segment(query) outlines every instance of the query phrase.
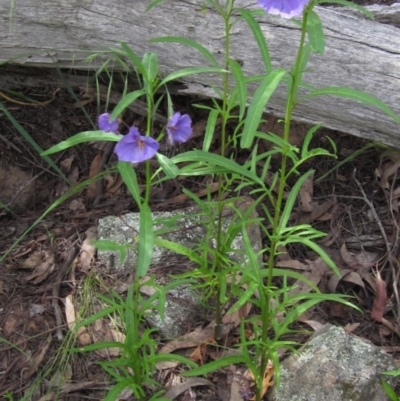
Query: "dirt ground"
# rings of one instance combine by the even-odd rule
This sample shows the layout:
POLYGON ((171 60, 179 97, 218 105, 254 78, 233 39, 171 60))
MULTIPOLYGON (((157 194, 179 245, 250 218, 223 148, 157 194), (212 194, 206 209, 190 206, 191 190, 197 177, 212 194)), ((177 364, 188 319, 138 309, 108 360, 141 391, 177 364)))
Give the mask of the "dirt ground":
MULTIPOLYGON (((107 294, 128 281, 131 272, 111 272, 94 258, 85 258, 82 251, 99 218, 138 210, 115 170, 116 159, 109 144, 84 144, 55 155, 51 158, 64 174, 64 180, 32 147, 3 112, 0 121, 0 199, 10 210, 0 209, 0 254, 7 254, 0 266, 0 399, 19 399, 29 393, 32 400, 100 400, 110 385, 108 377, 97 363, 105 356, 98 353, 72 354, 65 352, 65 344, 73 344, 68 325, 71 300, 89 315, 96 311, 97 293, 107 294), (62 379, 68 384, 57 390, 62 379)), ((311 200, 310 207, 299 204, 291 221, 309 223, 329 235, 320 243, 337 264, 344 278, 335 282, 331 276, 323 276, 317 283, 321 290, 351 295, 362 313, 340 305, 325 303, 314 309, 297 323, 295 327, 309 330, 328 322, 345 327, 346 331, 360 337, 392 354, 400 365, 400 342, 398 281, 399 273, 399 236, 400 152, 338 132, 321 130, 313 141, 312 146, 329 147, 328 135, 337 144, 338 159, 319 158, 303 168, 316 170, 313 178, 302 192, 303 198, 311 200), (388 298, 384 304, 384 317, 380 322, 375 319, 378 270, 386 285, 388 298)), ((36 87, 15 86, 14 91, 0 92, 1 101, 10 114, 41 148, 45 149, 79 132, 94 129, 97 115, 105 109, 104 97, 98 105, 90 77, 82 74, 79 86, 69 73, 64 71, 65 78, 71 77, 71 88, 49 79, 49 84, 36 87)), ((151 210, 176 210, 191 204, 182 194, 183 187, 201 195, 208 182, 208 178, 200 177, 169 181, 153 189, 151 210)), ((174 101, 176 109, 190 114, 194 123, 194 137, 182 147, 166 150, 168 154, 201 147, 206 114, 192 106, 199 99, 176 97, 174 101)), ((211 377, 215 387, 196 387, 197 400, 224 400, 224 390, 229 384, 229 372, 221 371, 211 377)), ((289 249, 289 259, 300 265, 317 257, 304 248, 294 246, 289 249)), ((130 111, 126 117, 126 124, 143 125, 144 113, 140 108, 130 111)), ((186 322, 187 333, 197 327, 206 327, 212 317, 205 314, 199 319, 186 322)), ((292 143, 301 144, 307 127, 294 123, 292 143)), ((179 371, 172 369, 157 378, 162 384, 172 384, 179 371)), ((169 273, 185 271, 185 261, 177 258, 170 267, 169 273)), ((270 115, 264 129, 269 131, 280 130, 278 120, 270 115)), ((222 342, 229 346, 237 342, 237 331, 232 331, 222 342)), ((166 108, 156 117, 156 128, 165 123, 166 108)), ((234 154, 238 163, 247 159, 247 152, 239 152, 234 154)), ((162 274, 163 266, 154 266, 153 273, 162 274)), ((212 146, 216 152, 219 147, 218 135, 212 146)), ((143 181, 143 170, 138 166, 138 178, 143 181)), ((271 169, 276 172, 279 162, 274 160, 271 169)), ((167 339, 156 337, 161 347, 167 339)), ((103 326, 104 339, 111 333, 103 326)), ((293 338, 304 343, 308 336, 293 338)), ((213 358, 211 350, 204 360, 213 358)), ((260 151, 269 145, 260 143, 260 151)), ((176 399, 187 401, 183 394, 176 399)))

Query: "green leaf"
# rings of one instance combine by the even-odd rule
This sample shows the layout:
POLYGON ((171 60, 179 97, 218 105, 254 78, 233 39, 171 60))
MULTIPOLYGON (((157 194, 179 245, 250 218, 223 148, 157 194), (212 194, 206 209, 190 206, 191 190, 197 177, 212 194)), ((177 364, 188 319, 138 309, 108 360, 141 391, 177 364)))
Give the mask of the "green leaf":
POLYGON ((391 401, 399 401, 399 397, 397 395, 395 391, 389 384, 389 383, 382 379, 381 382, 385 392, 387 394, 391 401))
POLYGON ((159 153, 156 153, 156 155, 157 159, 160 164, 160 165, 167 177, 172 179, 173 178, 177 177, 179 175, 180 171, 178 167, 172 160, 165 156, 159 153))
POLYGON ((157 77, 158 73, 159 66, 158 62, 157 53, 147 52, 143 55, 142 62, 144 68, 147 72, 147 78, 150 89, 152 88, 153 84, 157 77))
POLYGON ((206 129, 203 141, 203 148, 202 150, 207 152, 209 149, 211 145, 214 136, 215 128, 218 116, 219 116, 219 111, 214 109, 212 109, 209 114, 208 117, 206 129))
POLYGON ((177 253, 178 254, 185 256, 192 261, 199 264, 202 264, 202 260, 201 258, 196 252, 189 248, 185 246, 175 242, 167 240, 158 237, 154 237, 154 245, 159 246, 177 253))
POLYGON ((253 143, 254 137, 260 123, 262 115, 271 96, 286 73, 286 70, 282 69, 277 69, 270 72, 257 89, 250 105, 248 109, 248 113, 245 122, 240 144, 241 148, 249 148, 253 143))
POLYGON ((153 356, 152 355, 152 360, 156 362, 171 361, 175 361, 193 368, 197 368, 198 366, 197 364, 188 358, 185 357, 181 355, 175 354, 166 354, 160 353, 153 356))
POLYGON ((317 13, 312 10, 308 12, 307 27, 307 32, 309 40, 310 45, 313 51, 319 54, 323 54, 325 49, 325 39, 321 21, 317 13))
POLYGON ((92 242, 92 243, 97 249, 101 250, 119 252, 121 261, 123 263, 126 257, 127 249, 130 245, 122 245, 115 242, 111 240, 97 240, 92 242))
POLYGON ((125 184, 132 195, 137 204, 140 209, 142 201, 141 203, 140 189, 137 180, 136 173, 131 163, 125 162, 118 162, 118 170, 125 184))
POLYGON ((268 47, 266 41, 265 37, 260 27, 260 24, 256 21, 254 17, 250 11, 244 9, 240 9, 241 16, 245 19, 251 30, 258 46, 264 65, 267 74, 273 70, 270 56, 268 47))
POLYGON ((152 214, 150 209, 147 204, 142 204, 140 211, 139 238, 139 252, 137 266, 137 273, 138 277, 144 277, 149 270, 153 251, 154 236, 153 233, 153 227, 152 214))
POLYGON ((237 364, 245 362, 244 356, 240 355, 231 356, 223 357, 217 360, 189 371, 180 373, 182 376, 187 377, 202 375, 210 373, 218 370, 226 366, 237 364))
POLYGON ((163 42, 178 43, 189 46, 195 49, 200 52, 203 56, 213 64, 213 66, 218 67, 218 63, 217 61, 210 51, 200 44, 194 40, 182 37, 172 36, 165 36, 167 37, 163 37, 153 38, 148 41, 151 43, 163 42))
POLYGON ((278 233, 281 233, 286 227, 288 223, 295 202, 298 194, 302 186, 306 180, 310 175, 314 173, 314 170, 310 170, 299 178, 294 185, 291 190, 289 194, 281 217, 279 222, 278 233))
POLYGON ((145 12, 147 12, 151 10, 153 8, 160 4, 164 1, 166 0, 155 0, 146 8, 145 12))
POLYGON ((69 138, 68 139, 57 144, 48 149, 41 154, 42 156, 51 154, 59 152, 75 146, 82 143, 93 141, 109 141, 118 142, 123 136, 119 134, 110 133, 106 133, 100 130, 98 131, 92 131, 82 132, 75 135, 69 138))
POLYGON ((124 349, 125 347, 124 343, 112 341, 108 341, 106 342, 100 342, 92 344, 87 345, 79 348, 72 348, 71 351, 74 352, 86 352, 100 350, 110 348, 120 348, 124 349))
POLYGON ((373 13, 368 10, 367 9, 352 2, 344 0, 320 0, 315 4, 322 4, 326 3, 333 4, 337 4, 356 9, 358 11, 364 14, 372 20, 374 19, 374 17, 373 13))
POLYGON ((140 73, 145 78, 143 79, 147 80, 147 73, 140 59, 125 42, 121 42, 121 47, 132 62, 135 67, 140 73))
POLYGON ((174 72, 169 75, 161 81, 157 88, 158 89, 169 82, 172 81, 191 75, 203 73, 220 73, 227 72, 227 71, 217 67, 188 67, 174 72))
POLYGON ((258 176, 245 168, 234 161, 226 158, 220 155, 210 153, 198 150, 191 151, 186 152, 176 156, 173 159, 176 163, 189 161, 194 162, 200 161, 218 166, 225 168, 228 172, 232 173, 236 173, 253 181, 264 187, 264 183, 260 180, 258 176))
POLYGON ((146 93, 145 92, 144 90, 136 90, 134 91, 129 93, 124 96, 123 96, 114 109, 111 115, 111 119, 117 118, 122 114, 125 109, 131 105, 134 101, 146 93))
POLYGON ((367 94, 361 91, 346 87, 325 87, 327 88, 318 89, 313 91, 303 98, 306 99, 313 97, 324 95, 331 95, 339 97, 347 98, 353 100, 358 101, 367 105, 371 105, 376 107, 391 117, 396 123, 400 123, 400 119, 386 104, 379 99, 372 95, 367 94))
POLYGON ((309 152, 308 147, 316 131, 320 129, 322 126, 322 124, 319 124, 315 125, 309 129, 304 139, 301 152, 301 158, 304 159, 308 156, 309 152))
POLYGON ((231 59, 229 62, 230 66, 236 82, 236 89, 238 94, 239 110, 239 120, 242 121, 246 108, 247 98, 246 81, 241 67, 237 61, 231 59))

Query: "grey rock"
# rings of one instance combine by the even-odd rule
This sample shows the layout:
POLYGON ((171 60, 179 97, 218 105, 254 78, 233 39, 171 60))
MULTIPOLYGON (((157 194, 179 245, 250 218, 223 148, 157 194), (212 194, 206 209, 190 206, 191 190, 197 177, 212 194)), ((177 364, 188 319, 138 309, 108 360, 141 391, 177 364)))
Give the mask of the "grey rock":
MULTIPOLYGON (((98 255, 99 260, 108 266, 120 269, 131 269, 136 267, 137 260, 136 241, 139 231, 139 213, 129 213, 122 216, 108 216, 99 220, 98 227, 99 239, 110 240, 122 245, 130 245, 125 261, 120 261, 119 252, 99 250, 98 255)), ((198 207, 191 207, 186 209, 172 212, 153 212, 154 231, 163 232, 159 237, 185 246, 192 249, 206 238, 207 228, 210 224, 202 215, 198 207)), ((228 253, 229 257, 237 263, 245 264, 247 260, 242 235, 240 231, 232 244, 233 251, 228 253)), ((253 248, 256 253, 260 251, 262 246, 259 224, 253 223, 247 226, 247 231, 253 248)), ((176 253, 158 246, 154 246, 152 264, 158 264, 176 253)), ((226 206, 226 216, 223 221, 223 232, 226 233, 228 226, 232 220, 232 209, 226 206)), ((244 211, 250 206, 251 200, 247 198, 234 206, 244 211)), ((215 239, 210 237, 210 246, 215 246, 215 239)), ((255 211, 250 217, 256 217, 255 211)))
MULTIPOLYGON (((389 400, 384 391, 381 384, 381 373, 390 370, 396 369, 393 358, 388 354, 376 347, 348 334, 341 328, 326 324, 321 330, 314 334, 308 342, 299 350, 298 354, 293 354, 281 363, 281 382, 279 388, 274 388, 268 397, 268 401, 384 401, 389 400)), ((394 387, 396 379, 386 376, 386 380, 394 387)))
MULTIPOLYGON (((153 212, 154 231, 159 233, 159 237, 187 247, 193 249, 207 237, 207 228, 214 223, 206 220, 198 207, 191 207, 186 209, 172 212, 153 212)), ((176 338, 186 332, 188 323, 193 322, 199 312, 200 296, 197 291, 186 285, 182 285, 174 288, 167 293, 164 320, 156 313, 146 318, 150 325, 158 329, 164 338, 176 338)), ((98 257, 100 261, 110 267, 121 269, 135 269, 137 261, 136 240, 139 230, 139 213, 130 213, 120 217, 109 216, 99 220, 98 227, 99 239, 110 240, 122 245, 126 244, 131 245, 128 249, 127 256, 124 262, 120 260, 119 253, 111 251, 99 250, 98 257)), ((232 252, 228 252, 229 259, 244 266, 248 261, 241 230, 232 243, 232 252)), ((161 247, 154 246, 153 250, 152 265, 159 265, 168 266, 169 260, 176 261, 176 253, 161 247)), ((259 225, 251 222, 246 228, 255 253, 260 252, 262 245, 259 225)), ((232 209, 227 207, 224 215, 222 231, 226 233, 229 225, 233 219, 232 209)), ((247 210, 252 202, 248 197, 239 202, 235 202, 235 207, 243 212, 247 210)), ((169 281, 168 277, 157 277, 156 282, 160 285, 169 281)), ((215 238, 209 237, 210 247, 215 247, 215 238)), ((249 218, 254 218, 258 216, 254 211, 249 218)))

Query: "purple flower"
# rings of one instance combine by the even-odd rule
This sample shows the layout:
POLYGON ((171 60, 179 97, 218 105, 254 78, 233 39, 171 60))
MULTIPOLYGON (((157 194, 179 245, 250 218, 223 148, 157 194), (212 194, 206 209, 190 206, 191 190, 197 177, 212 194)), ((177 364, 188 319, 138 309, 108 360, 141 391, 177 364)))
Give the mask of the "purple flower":
POLYGON ((305 7, 309 2, 311 0, 258 0, 259 5, 264 8, 267 13, 275 15, 279 15, 284 18, 289 19, 301 15, 305 7))
POLYGON ((108 113, 103 113, 105 114, 101 114, 98 118, 98 125, 100 129, 106 132, 109 132, 118 133, 118 128, 119 124, 118 119, 110 120, 111 115, 108 113))
POLYGON ((181 113, 177 112, 170 119, 168 123, 166 128, 168 136, 167 143, 171 145, 174 143, 182 143, 187 141, 192 134, 191 119, 189 115, 185 114, 181 115, 181 113))
POLYGON ((133 163, 138 163, 149 159, 153 157, 157 151, 159 147, 159 145, 157 141, 150 137, 145 136, 141 136, 137 128, 133 126, 129 129, 129 133, 122 138, 117 144, 114 151, 117 154, 119 161, 123 161, 133 163))

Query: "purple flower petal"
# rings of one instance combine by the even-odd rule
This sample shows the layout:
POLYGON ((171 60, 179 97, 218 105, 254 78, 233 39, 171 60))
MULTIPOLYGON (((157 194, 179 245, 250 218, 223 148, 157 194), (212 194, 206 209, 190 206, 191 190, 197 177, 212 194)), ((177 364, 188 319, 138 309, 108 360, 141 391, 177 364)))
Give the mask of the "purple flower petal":
POLYGON ((153 157, 158 150, 159 146, 158 142, 151 137, 141 136, 137 128, 135 127, 131 127, 128 134, 123 137, 116 145, 114 151, 117 154, 119 161, 123 161, 133 163, 138 163, 149 159, 153 157))
POLYGON ((106 132, 109 132, 118 133, 118 128, 119 124, 118 119, 115 119, 111 121, 110 120, 111 115, 108 113, 103 113, 105 114, 101 114, 98 118, 98 125, 100 129, 106 132))
POLYGON ((175 142, 180 143, 186 142, 192 134, 191 119, 189 115, 185 114, 181 115, 181 113, 177 112, 170 119, 168 123, 166 128, 168 136, 167 143, 171 144, 175 142))
POLYGON ((289 19, 301 15, 305 7, 309 2, 311 0, 258 0, 259 5, 264 8, 267 13, 275 15, 279 15, 284 18, 289 19))

